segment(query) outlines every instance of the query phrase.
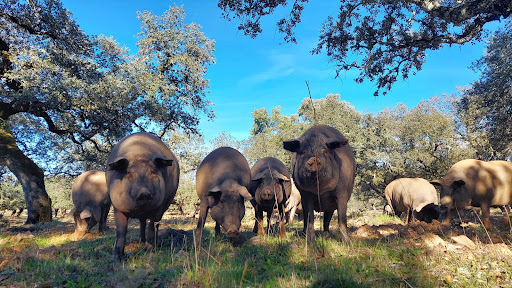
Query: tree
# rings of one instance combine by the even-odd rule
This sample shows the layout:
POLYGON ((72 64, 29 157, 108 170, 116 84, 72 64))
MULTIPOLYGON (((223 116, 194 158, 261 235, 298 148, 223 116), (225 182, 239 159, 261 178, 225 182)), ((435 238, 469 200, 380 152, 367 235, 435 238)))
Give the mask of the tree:
POLYGON ((253 128, 251 131, 251 136, 248 140, 248 144, 244 152, 250 164, 254 163, 258 160, 265 157, 274 157, 282 161, 288 168, 290 165, 290 153, 283 148, 283 141, 293 139, 300 136, 305 130, 306 126, 300 122, 298 114, 287 116, 281 114, 281 107, 277 106, 271 110, 270 115, 265 108, 255 109, 252 114, 253 116, 253 128))
MULTIPOLYGON (((454 1, 409 0, 381 1, 341 0, 338 17, 328 17, 321 30, 317 47, 311 53, 318 54, 325 50, 330 60, 337 65, 337 73, 354 69, 359 70, 359 76, 354 80, 359 83, 366 79, 377 82, 376 96, 383 89, 384 95, 400 77, 404 79, 420 70, 425 61, 427 51, 441 49, 444 45, 463 44, 481 40, 484 24, 507 18, 512 14, 512 2, 508 0, 476 0, 454 1)), ((239 18, 242 22, 237 28, 253 38, 262 32, 260 19, 264 16, 272 14, 281 7, 286 7, 289 1, 283 0, 258 1, 252 0, 236 1, 228 0, 219 0, 218 6, 223 10, 223 15, 226 19, 239 18)), ((278 29, 284 36, 284 41, 296 43, 294 28, 301 22, 302 13, 308 0, 295 0, 288 14, 277 22, 278 29)))
POLYGON ((182 129, 196 134, 200 115, 213 116, 210 103, 204 98, 209 86, 206 78, 207 66, 214 63, 213 52, 214 42, 205 37, 197 24, 184 24, 185 11, 179 7, 170 7, 161 17, 149 12, 139 13, 138 17, 141 22, 137 54, 133 55, 126 49, 119 46, 113 39, 102 36, 87 36, 74 21, 70 12, 63 7, 59 0, 23 1, 13 1, 3 0, 0 4, 0 162, 16 175, 22 185, 28 210, 27 224, 51 220, 51 201, 45 190, 43 169, 36 163, 50 162, 57 157, 73 169, 86 167, 76 163, 97 163, 88 167, 102 165, 111 146, 123 136, 138 130, 154 132, 161 136, 175 129, 182 129))
POLYGON ((512 122, 510 121, 512 112, 512 22, 508 21, 506 28, 496 32, 487 44, 485 55, 471 65, 474 71, 481 72, 480 79, 471 84, 469 88, 463 90, 461 98, 457 105, 458 113, 463 125, 463 133, 477 150, 478 158, 486 160, 499 159, 504 159, 512 156, 512 122))

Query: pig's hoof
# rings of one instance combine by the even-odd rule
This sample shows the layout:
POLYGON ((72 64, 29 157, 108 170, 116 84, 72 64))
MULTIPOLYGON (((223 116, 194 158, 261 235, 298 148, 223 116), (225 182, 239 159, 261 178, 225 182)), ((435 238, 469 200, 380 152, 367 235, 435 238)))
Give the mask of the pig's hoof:
POLYGON ((144 250, 150 252, 148 251, 152 251, 154 248, 155 247, 151 244, 146 242, 145 245, 144 250))

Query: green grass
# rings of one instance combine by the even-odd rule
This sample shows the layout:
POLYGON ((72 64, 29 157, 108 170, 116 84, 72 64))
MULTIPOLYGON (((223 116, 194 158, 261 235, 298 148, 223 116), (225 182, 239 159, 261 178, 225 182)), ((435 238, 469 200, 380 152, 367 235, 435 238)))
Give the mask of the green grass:
MULTIPOLYGON (((136 242, 138 227, 131 222, 126 249, 126 262, 117 262, 112 255, 116 229, 109 229, 103 237, 94 233, 79 241, 68 240, 74 228, 69 223, 59 222, 34 226, 36 230, 32 232, 35 237, 22 240, 18 243, 7 242, 0 249, 0 286, 23 287, 183 287, 420 287, 495 287, 511 285, 512 273, 512 257, 502 251, 489 251, 496 246, 481 245, 478 251, 459 250, 454 252, 431 249, 422 244, 421 236, 411 236, 408 229, 422 232, 429 225, 405 226, 394 218, 376 215, 366 217, 375 225, 384 225, 398 229, 399 233, 379 238, 362 238, 352 237, 351 245, 343 245, 337 240, 336 233, 328 234, 317 231, 317 241, 308 244, 300 232, 302 223, 296 222, 287 229, 287 239, 281 239, 272 235, 263 237, 262 242, 252 241, 252 221, 247 221, 240 236, 241 244, 233 245, 222 235, 214 236, 211 219, 204 231, 201 250, 196 254, 191 236, 191 220, 181 222, 175 219, 164 221, 160 236, 169 227, 187 230, 187 241, 176 241, 166 238, 156 250, 146 251, 143 245, 136 242)), ((0 238, 13 239, 16 233, 7 230, 0 233, 0 238)), ((503 244, 501 248, 510 250, 510 244, 503 244)), ((351 219, 349 223, 355 223, 359 219, 351 219)), ((351 226, 352 235, 357 227, 351 226)), ((477 228, 473 233, 480 233, 477 228)), ((333 222, 332 229, 336 228, 333 222)))

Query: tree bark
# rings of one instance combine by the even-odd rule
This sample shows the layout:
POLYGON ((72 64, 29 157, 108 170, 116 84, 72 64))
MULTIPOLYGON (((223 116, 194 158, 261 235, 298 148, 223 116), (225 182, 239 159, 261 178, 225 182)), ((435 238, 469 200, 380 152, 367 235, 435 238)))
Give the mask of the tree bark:
POLYGON ((0 164, 5 165, 17 178, 22 186, 28 213, 26 224, 34 224, 40 222, 48 222, 52 220, 51 205, 51 200, 45 189, 44 180, 44 175, 43 170, 20 150, 16 142, 14 137, 7 127, 3 119, 0 119, 0 164))

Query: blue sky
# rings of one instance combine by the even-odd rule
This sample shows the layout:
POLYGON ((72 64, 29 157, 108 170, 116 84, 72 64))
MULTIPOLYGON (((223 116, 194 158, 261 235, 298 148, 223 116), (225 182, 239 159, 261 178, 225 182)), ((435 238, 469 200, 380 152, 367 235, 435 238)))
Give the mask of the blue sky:
POLYGON ((140 22, 136 19, 137 11, 148 10, 159 16, 175 3, 184 7, 186 14, 185 23, 194 22, 200 24, 205 35, 216 42, 214 55, 217 63, 208 68, 208 77, 211 86, 206 97, 215 104, 214 109, 216 117, 213 121, 202 121, 199 128, 208 141, 224 130, 239 140, 246 139, 252 126, 252 111, 266 106, 268 111, 280 104, 283 115, 295 114, 303 99, 309 96, 305 81, 309 82, 312 98, 321 98, 330 93, 341 94, 341 99, 350 102, 358 112, 375 113, 387 107, 394 107, 399 103, 404 103, 410 108, 415 106, 423 99, 438 95, 455 93, 457 86, 464 86, 476 80, 478 76, 468 68, 471 62, 483 56, 484 43, 469 45, 447 47, 437 51, 430 51, 422 70, 405 81, 399 80, 386 96, 374 97, 375 85, 367 80, 362 84, 357 84, 352 80, 358 75, 358 71, 350 71, 335 79, 335 65, 328 62, 326 55, 312 55, 309 51, 315 47, 318 39, 318 32, 327 16, 336 16, 339 9, 339 1, 316 1, 307 5, 303 13, 303 20, 296 29, 298 44, 285 43, 275 26, 276 21, 285 14, 279 12, 263 20, 263 33, 254 40, 237 30, 238 19, 230 22, 221 17, 221 11, 214 0, 171 1, 151 0, 140 1, 124 0, 89 0, 85 1, 69 0, 62 0, 64 6, 73 13, 75 20, 87 34, 112 36, 120 45, 128 47, 134 54, 136 50, 136 35, 140 30, 140 22))

